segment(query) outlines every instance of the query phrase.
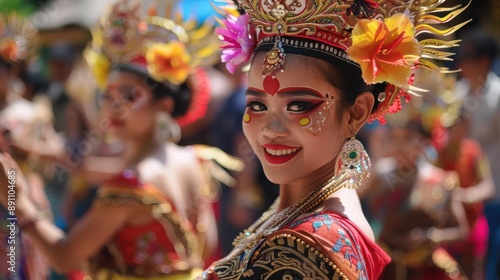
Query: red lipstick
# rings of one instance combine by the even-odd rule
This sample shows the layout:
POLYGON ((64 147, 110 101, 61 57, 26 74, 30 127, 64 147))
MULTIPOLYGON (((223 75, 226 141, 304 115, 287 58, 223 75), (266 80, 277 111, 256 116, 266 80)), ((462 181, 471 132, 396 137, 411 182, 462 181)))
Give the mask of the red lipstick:
POLYGON ((125 125, 125 121, 120 119, 110 119, 110 126, 115 127, 120 127, 125 125))
POLYGON ((298 153, 301 149, 302 148, 288 146, 279 144, 264 144, 263 147, 265 157, 268 163, 273 164, 282 164, 287 162, 294 158, 298 153), (272 153, 268 152, 268 150, 266 149, 272 150, 272 153))

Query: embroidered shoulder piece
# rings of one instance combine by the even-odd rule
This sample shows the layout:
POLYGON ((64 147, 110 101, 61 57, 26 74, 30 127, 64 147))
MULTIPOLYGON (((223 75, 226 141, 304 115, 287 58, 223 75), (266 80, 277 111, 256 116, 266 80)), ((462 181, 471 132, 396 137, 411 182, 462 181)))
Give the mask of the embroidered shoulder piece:
POLYGON ((255 253, 248 267, 243 273, 241 279, 343 279, 358 279, 357 274, 353 273, 346 262, 336 260, 331 257, 332 255, 327 248, 309 236, 303 235, 292 230, 281 230, 267 238, 263 244, 255 253))
POLYGON ((179 255, 189 256, 194 263, 198 263, 200 259, 201 249, 198 243, 198 239, 191 224, 180 216, 173 204, 168 201, 161 192, 148 185, 144 185, 143 189, 128 189, 116 187, 104 187, 99 190, 98 195, 93 205, 94 208, 119 207, 145 207, 151 209, 151 214, 153 218, 165 227, 165 233, 170 240, 178 240, 179 244, 174 247, 179 255))
POLYGON ((349 275, 348 279, 368 279, 368 274, 362 252, 354 233, 347 227, 334 215, 322 213, 315 213, 300 219, 290 224, 288 228, 310 238, 316 242, 323 248, 334 262, 343 269, 344 274, 349 275))
POLYGON ((96 199, 94 201, 93 206, 94 208, 99 207, 152 207, 147 202, 149 197, 155 197, 151 194, 147 194, 141 190, 131 189, 127 189, 116 187, 102 187, 98 192, 96 199))

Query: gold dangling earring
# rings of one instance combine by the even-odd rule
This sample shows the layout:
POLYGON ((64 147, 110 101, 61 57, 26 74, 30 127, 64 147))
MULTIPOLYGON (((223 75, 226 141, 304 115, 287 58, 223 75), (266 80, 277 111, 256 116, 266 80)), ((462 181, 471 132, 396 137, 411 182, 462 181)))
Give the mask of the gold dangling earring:
POLYGON ((349 188, 357 188, 361 185, 364 178, 369 177, 371 165, 370 160, 361 142, 353 136, 346 141, 346 142, 342 148, 338 158, 339 158, 338 166, 339 168, 336 173, 338 175, 343 174, 347 175, 348 184, 349 188))
POLYGON ((156 142, 160 144, 166 141, 170 141, 174 143, 178 143, 181 138, 181 132, 180 127, 176 121, 171 117, 171 115, 165 112, 159 112, 156 116, 156 120, 155 129, 154 133, 156 142))

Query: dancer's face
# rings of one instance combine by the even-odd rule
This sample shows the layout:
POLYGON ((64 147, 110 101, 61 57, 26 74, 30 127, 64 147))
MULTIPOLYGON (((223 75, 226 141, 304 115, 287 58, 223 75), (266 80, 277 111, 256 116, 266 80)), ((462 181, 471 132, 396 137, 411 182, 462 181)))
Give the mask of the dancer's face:
POLYGON ((150 137, 153 131, 157 107, 153 101, 153 93, 148 87, 143 78, 133 74, 124 72, 112 72, 108 81, 108 86, 106 90, 102 95, 101 100, 102 116, 104 121, 108 121, 110 130, 116 137, 125 138, 150 137))
POLYGON ((275 183, 284 184, 300 179, 310 177, 327 164, 333 166, 336 158, 346 138, 350 133, 342 120, 343 114, 339 114, 340 107, 338 90, 313 69, 304 64, 304 57, 296 55, 287 55, 285 71, 276 73, 276 78, 263 77, 263 54, 257 54, 252 65, 249 75, 249 87, 246 94, 247 98, 247 106, 243 120, 243 131, 254 151, 258 157, 269 180, 275 183))
POLYGON ((399 164, 410 164, 414 165, 421 157, 425 156, 426 149, 426 145, 430 143, 430 140, 426 139, 423 134, 412 128, 402 127, 394 127, 390 129, 389 137, 390 147, 389 156, 393 157, 397 160, 399 164))

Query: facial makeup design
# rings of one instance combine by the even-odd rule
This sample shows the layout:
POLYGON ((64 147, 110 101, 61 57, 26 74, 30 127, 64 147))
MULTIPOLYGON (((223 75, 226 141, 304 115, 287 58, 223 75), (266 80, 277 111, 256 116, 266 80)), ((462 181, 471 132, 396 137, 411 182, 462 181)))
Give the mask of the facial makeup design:
POLYGON ((250 123, 251 119, 251 117, 249 113, 245 113, 243 117, 243 122, 246 123, 250 123))
POLYGON ((143 90, 137 86, 125 85, 118 86, 114 85, 110 85, 107 91, 103 93, 101 102, 109 102, 113 108, 117 108, 121 106, 125 106, 128 110, 136 110, 146 103, 147 99, 147 93, 143 90))
MULTIPOLYGON (((273 96, 278 95, 284 98, 292 98, 286 109, 289 113, 287 118, 291 118, 290 120, 299 124, 301 128, 306 128, 312 135, 318 135, 321 131, 330 114, 334 100, 334 95, 327 93, 324 95, 314 89, 310 88, 294 87, 279 89, 279 81, 271 76, 267 76, 263 83, 264 91, 256 88, 249 88, 247 94, 258 96, 262 96, 268 94, 273 96), (278 90, 274 92, 277 88, 278 90)), ((247 110, 243 117, 243 122, 246 124, 250 123, 254 110, 260 111, 260 109, 247 110)), ((251 107, 256 106, 260 106, 252 103, 251 107)), ((264 108, 267 106, 261 104, 264 108)))
POLYGON ((263 85, 265 92, 273 96, 280 90, 280 83, 278 79, 274 76, 270 75, 272 76, 267 76, 264 78, 263 85))
POLYGON ((334 99, 335 101, 334 95, 330 94, 331 93, 326 93, 325 103, 322 109, 306 117, 299 119, 299 123, 302 127, 307 128, 310 133, 314 135, 318 135, 321 131, 327 120, 330 115, 330 112, 333 105, 334 99))
POLYGON ((311 123, 311 119, 308 115, 308 117, 301 118, 299 121, 300 126, 305 127, 306 127, 311 123))

